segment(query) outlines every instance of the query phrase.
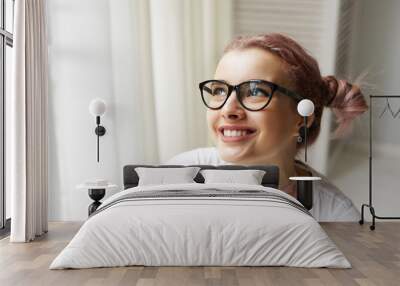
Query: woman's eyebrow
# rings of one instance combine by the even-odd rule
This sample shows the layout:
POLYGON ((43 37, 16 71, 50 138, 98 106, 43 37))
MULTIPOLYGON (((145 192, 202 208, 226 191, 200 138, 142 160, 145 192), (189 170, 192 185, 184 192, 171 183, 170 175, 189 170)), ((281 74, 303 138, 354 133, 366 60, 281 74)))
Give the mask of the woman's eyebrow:
POLYGON ((225 83, 229 84, 229 82, 223 79, 214 78, 214 80, 220 81, 225 83))

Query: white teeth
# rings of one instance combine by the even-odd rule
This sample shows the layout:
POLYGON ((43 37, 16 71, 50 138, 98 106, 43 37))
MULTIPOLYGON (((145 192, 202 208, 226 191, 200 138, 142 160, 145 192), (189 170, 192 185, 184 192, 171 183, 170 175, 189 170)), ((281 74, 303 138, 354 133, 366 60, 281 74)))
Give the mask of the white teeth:
POLYGON ((236 137, 245 136, 248 132, 245 130, 228 130, 224 129, 223 131, 223 135, 227 137, 236 137))

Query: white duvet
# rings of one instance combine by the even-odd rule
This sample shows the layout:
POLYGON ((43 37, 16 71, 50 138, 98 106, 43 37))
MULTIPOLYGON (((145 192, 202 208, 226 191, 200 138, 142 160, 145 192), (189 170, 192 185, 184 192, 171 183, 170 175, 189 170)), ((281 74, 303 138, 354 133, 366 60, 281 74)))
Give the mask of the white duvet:
MULTIPOLYGON (((124 201, 111 205, 88 219, 71 241, 50 265, 50 269, 103 267, 135 265, 156 266, 279 266, 350 268, 350 264, 313 217, 288 204, 254 198, 209 198, 187 197, 183 198, 158 198, 124 201)), ((211 184, 200 184, 194 183, 135 187, 116 194, 105 200, 100 208, 132 192, 175 190, 202 190, 206 188, 215 188, 227 190, 261 190, 288 198, 298 203, 294 198, 276 189, 256 185, 211 184)))

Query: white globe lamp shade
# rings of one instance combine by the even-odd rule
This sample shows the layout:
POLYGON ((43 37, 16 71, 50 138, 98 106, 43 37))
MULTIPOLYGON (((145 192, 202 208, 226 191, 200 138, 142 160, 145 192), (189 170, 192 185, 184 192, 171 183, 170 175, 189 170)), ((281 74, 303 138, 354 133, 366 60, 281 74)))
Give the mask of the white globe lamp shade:
POLYGON ((314 105, 312 101, 308 99, 304 99, 300 101, 297 106, 297 110, 300 115, 303 116, 303 117, 312 115, 314 112, 314 105))
POLYGON ((96 98, 98 99, 94 99, 90 102, 89 109, 90 113, 94 116, 101 116, 105 113, 106 109, 106 104, 102 99, 96 98))

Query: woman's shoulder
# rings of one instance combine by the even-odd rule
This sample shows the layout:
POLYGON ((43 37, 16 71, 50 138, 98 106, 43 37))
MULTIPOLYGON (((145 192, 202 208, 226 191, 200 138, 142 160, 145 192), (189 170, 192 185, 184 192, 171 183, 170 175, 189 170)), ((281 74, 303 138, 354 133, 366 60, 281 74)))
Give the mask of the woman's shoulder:
POLYGON ((164 163, 167 164, 188 165, 192 164, 211 165, 217 165, 225 163, 220 159, 217 149, 214 147, 200 147, 202 148, 197 148, 187 151, 178 154, 166 162, 164 163))

